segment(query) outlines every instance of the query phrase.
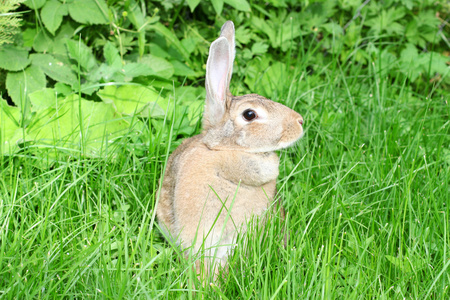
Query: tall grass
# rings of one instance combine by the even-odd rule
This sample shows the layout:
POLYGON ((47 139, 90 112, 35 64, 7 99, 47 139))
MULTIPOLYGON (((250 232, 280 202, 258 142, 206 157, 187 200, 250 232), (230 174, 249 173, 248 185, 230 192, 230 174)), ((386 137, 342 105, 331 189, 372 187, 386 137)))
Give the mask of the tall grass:
POLYGON ((399 77, 394 79, 384 76, 383 65, 375 64, 363 72, 355 63, 340 64, 337 57, 331 65, 309 72, 300 59, 293 68, 274 79, 275 95, 265 95, 285 104, 302 114, 305 120, 306 135, 295 147, 280 152, 281 160, 278 194, 288 212, 284 221, 276 214, 270 215, 264 227, 257 224, 249 233, 247 243, 241 237, 230 261, 230 269, 217 284, 200 284, 192 269, 192 261, 183 259, 180 250, 163 239, 154 220, 159 180, 169 152, 178 144, 176 123, 167 123, 164 129, 143 131, 153 141, 144 155, 135 153, 127 145, 127 138, 117 144, 116 156, 103 159, 91 159, 65 153, 42 160, 26 147, 19 155, 0 157, 0 297, 7 299, 102 298, 159 298, 298 299, 317 298, 340 299, 447 299, 449 295, 450 270, 449 235, 450 163, 449 94, 436 83, 418 87, 399 77), (283 238, 285 232, 290 236, 285 247, 283 238), (161 130, 170 134, 163 137, 161 130))

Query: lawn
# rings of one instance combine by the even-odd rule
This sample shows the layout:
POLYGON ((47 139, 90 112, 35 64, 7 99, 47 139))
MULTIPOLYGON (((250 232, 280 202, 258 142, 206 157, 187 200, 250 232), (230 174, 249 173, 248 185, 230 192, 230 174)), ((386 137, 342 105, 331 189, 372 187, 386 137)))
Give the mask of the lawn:
MULTIPOLYGON (((168 156, 183 139, 201 132, 201 105, 195 110, 177 109, 177 104, 187 100, 182 97, 197 97, 195 103, 203 101, 203 92, 182 95, 171 89, 166 113, 156 121, 141 116, 128 122, 135 128, 115 139, 109 155, 92 155, 80 137, 78 149, 36 143, 21 143, 20 150, 0 157, 0 298, 9 299, 90 299, 152 298, 179 299, 447 299, 450 295, 449 207, 450 193, 450 91, 443 77, 416 82, 400 73, 392 74, 393 63, 380 52, 375 52, 373 61, 362 67, 355 54, 344 60, 339 54, 328 53, 327 63, 310 65, 309 59, 322 53, 311 43, 296 55, 280 57, 276 75, 261 72, 253 81, 247 78, 244 51, 237 49, 236 70, 230 87, 234 94, 257 92, 299 112, 304 118, 305 136, 294 146, 280 152, 280 175, 278 181, 278 194, 287 212, 284 222, 276 213, 269 213, 265 227, 255 220, 246 241, 241 236, 230 259, 228 272, 216 283, 200 282, 192 269, 193 259, 185 259, 178 248, 164 240, 158 228, 155 209, 158 201, 158 187, 168 156), (289 236, 285 246, 284 233, 289 236)), ((379 47, 403 47, 405 41, 392 42, 368 37, 379 47)), ((202 91, 202 79, 187 81, 186 87, 202 91)), ((143 84, 122 82, 116 85, 142 89, 143 84)), ((297 51, 292 42, 289 51, 297 51)))

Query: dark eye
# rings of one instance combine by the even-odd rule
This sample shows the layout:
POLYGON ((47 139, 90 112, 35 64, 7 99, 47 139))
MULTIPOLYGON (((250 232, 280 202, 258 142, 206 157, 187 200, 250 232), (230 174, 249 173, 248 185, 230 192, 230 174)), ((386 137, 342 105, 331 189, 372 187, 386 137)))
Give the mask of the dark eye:
POLYGON ((246 121, 250 121, 258 117, 257 116, 257 115, 255 111, 250 109, 248 109, 243 112, 243 116, 246 121))

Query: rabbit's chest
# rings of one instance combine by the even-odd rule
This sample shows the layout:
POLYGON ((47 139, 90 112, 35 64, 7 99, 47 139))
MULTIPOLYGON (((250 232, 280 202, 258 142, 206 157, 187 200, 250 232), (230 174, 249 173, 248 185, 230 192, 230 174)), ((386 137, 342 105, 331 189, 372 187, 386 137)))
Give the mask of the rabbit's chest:
POLYGON ((260 215, 267 209, 276 193, 276 179, 278 175, 278 157, 275 155, 257 156, 246 154, 232 156, 227 153, 218 151, 212 151, 202 148, 198 148, 188 152, 184 158, 179 170, 181 175, 178 187, 178 198, 191 199, 185 202, 191 211, 195 207, 198 214, 205 214, 214 218, 219 214, 225 214, 231 210, 234 220, 239 222, 254 215, 260 215))

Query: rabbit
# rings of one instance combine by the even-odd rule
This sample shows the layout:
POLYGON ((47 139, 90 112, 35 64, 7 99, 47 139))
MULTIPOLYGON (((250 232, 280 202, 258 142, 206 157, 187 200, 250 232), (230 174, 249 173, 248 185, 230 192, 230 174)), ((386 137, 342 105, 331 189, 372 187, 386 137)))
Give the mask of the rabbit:
POLYGON ((221 28, 220 37, 211 44, 206 67, 206 100, 203 117, 203 129, 201 134, 187 139, 176 149, 168 159, 161 187, 159 202, 156 209, 158 224, 165 237, 176 241, 183 250, 197 254, 204 248, 205 262, 202 269, 197 261, 197 272, 217 272, 218 263, 225 268, 227 259, 235 245, 238 232, 245 233, 248 221, 254 216, 259 218, 272 205, 276 192, 276 180, 279 174, 279 157, 274 151, 291 146, 303 136, 303 119, 301 115, 287 107, 256 94, 249 94, 241 96, 232 96, 229 89, 235 55, 235 29, 232 21, 227 21, 221 28))

